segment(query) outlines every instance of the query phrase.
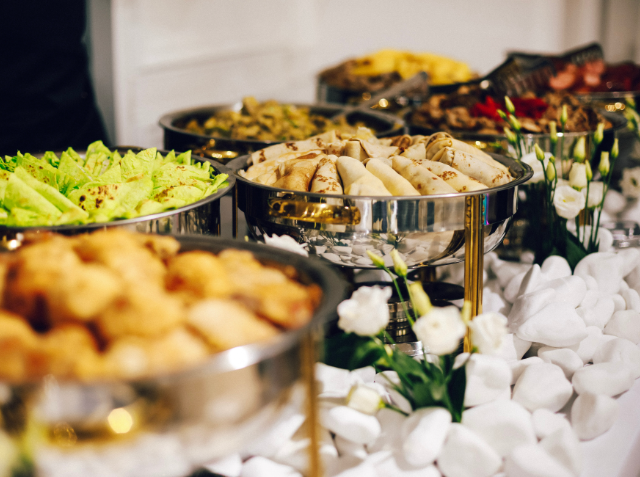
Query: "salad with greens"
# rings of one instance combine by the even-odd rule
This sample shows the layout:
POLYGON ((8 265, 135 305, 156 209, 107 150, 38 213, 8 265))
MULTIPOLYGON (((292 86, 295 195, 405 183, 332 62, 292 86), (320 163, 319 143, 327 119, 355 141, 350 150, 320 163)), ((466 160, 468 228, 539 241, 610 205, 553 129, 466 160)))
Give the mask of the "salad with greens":
POLYGON ((208 162, 191 161, 191 150, 177 155, 172 151, 163 156, 154 147, 135 153, 130 150, 123 155, 106 147, 100 140, 89 145, 83 157, 70 147, 58 157, 54 152, 48 151, 40 158, 18 152, 16 156, 0 157, 0 225, 25 227, 91 223, 133 218, 175 209, 200 200, 227 186, 228 174, 216 174, 208 162))

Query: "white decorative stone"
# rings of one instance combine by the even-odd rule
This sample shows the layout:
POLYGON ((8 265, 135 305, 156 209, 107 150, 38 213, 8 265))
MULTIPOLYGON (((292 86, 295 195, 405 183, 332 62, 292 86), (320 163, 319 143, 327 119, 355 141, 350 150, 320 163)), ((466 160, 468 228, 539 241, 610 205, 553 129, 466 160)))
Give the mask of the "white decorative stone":
POLYGON ((506 459, 504 468, 508 477, 568 477, 573 474, 567 469, 556 459, 547 453, 540 445, 527 445, 516 448, 506 459))
POLYGON ((611 297, 599 297, 593 306, 586 305, 582 305, 576 310, 586 326, 596 326, 601 329, 603 329, 612 317, 615 309, 615 303, 611 297))
POLYGON ((567 348, 561 348, 543 347, 538 350, 538 355, 544 362, 553 364, 561 368, 566 378, 570 380, 576 370, 582 368, 584 364, 583 361, 577 353, 571 349, 567 348))
POLYGON ((496 400, 464 411, 462 418, 462 424, 468 427, 487 442, 500 456, 504 457, 517 447, 537 442, 530 414, 526 409, 516 402, 505 400, 496 400))
MULTIPOLYGON (((307 435, 306 428, 302 428, 297 431, 295 435, 282 446, 278 450, 273 456, 270 456, 271 460, 283 465, 289 466, 301 472, 305 472, 308 467, 308 463, 310 439, 307 435)), ((331 435, 328 430, 322 428, 320 431, 320 444, 319 451, 320 455, 325 462, 331 461, 338 458, 338 453, 331 435)), ((358 444, 353 444, 353 446, 358 446, 358 444)))
POLYGON ((446 477, 491 477, 499 470, 502 464, 502 458, 484 440, 468 428, 460 424, 454 423, 451 427, 444 447, 438 458, 438 467, 446 477))
POLYGON ((606 362, 615 362, 623 365, 630 369, 635 380, 640 377, 640 348, 630 341, 622 338, 617 338, 612 340, 604 342, 598 347, 593 356, 593 360, 594 364, 606 362))
POLYGON ((226 477, 238 477, 241 475, 243 463, 240 455, 236 453, 223 458, 219 459, 204 466, 206 470, 212 473, 222 475, 226 477))
POLYGON ((622 280, 620 283, 620 288, 619 293, 620 293, 625 290, 627 290, 630 288, 631 288, 627 282, 625 281, 627 280, 622 280))
POLYGON ((375 467, 375 464, 367 459, 363 461, 353 456, 346 456, 335 460, 327 465, 326 474, 331 477, 378 477, 375 467))
POLYGON ((263 457, 257 456, 258 457, 253 457, 243 464, 241 476, 244 477, 302 477, 302 474, 291 467, 279 464, 263 457))
POLYGON ((627 283, 629 287, 635 289, 636 291, 640 291, 640 267, 635 267, 625 278, 625 282, 627 283))
POLYGON ((381 429, 378 420, 373 416, 364 414, 349 407, 345 406, 337 406, 330 409, 321 409, 322 422, 327 429, 332 432, 356 443, 367 444, 374 442, 376 438, 380 435, 381 429))
POLYGON ((409 466, 399 459, 397 455, 391 455, 377 464, 376 463, 375 469, 377 473, 375 477, 441 477, 441 474, 435 465, 430 465, 426 467, 416 468, 409 466))
POLYGON ((640 313, 640 296, 636 290, 632 289, 627 289, 620 292, 620 294, 623 298, 625 300, 626 310, 633 310, 640 313))
POLYGON ((467 383, 465 391, 464 404, 465 407, 476 406, 493 400, 497 398, 507 390, 510 386, 512 375, 511 370, 507 362, 499 356, 492 356, 473 353, 466 364, 466 369, 467 383))
POLYGON ((558 256, 550 256, 542 263, 541 270, 548 280, 554 280, 558 278, 562 278, 567 277, 572 275, 571 268, 565 258, 558 256))
POLYGON ((544 289, 553 289, 556 293, 556 301, 565 302, 569 304, 575 308, 582 302, 585 297, 587 292, 587 288, 585 280, 578 276, 569 276, 546 282, 541 282, 538 288, 532 291, 544 289))
POLYGON ((561 302, 562 303, 550 303, 523 323, 516 331, 517 336, 524 340, 541 343, 555 347, 565 347, 578 343, 587 336, 586 327, 583 320, 577 314, 574 308, 570 304, 561 302))
POLYGON ((618 311, 621 311, 626 309, 626 302, 623 297, 619 294, 615 294, 610 296, 614 303, 614 313, 618 311))
POLYGON ((321 363, 316 363, 315 368, 315 372, 316 380, 319 384, 319 398, 340 397, 346 397, 352 385, 359 380, 347 370, 334 367, 321 363))
POLYGON ((366 459, 368 453, 363 444, 353 442, 344 438, 337 434, 334 439, 335 446, 340 456, 353 456, 362 460, 366 459))
MULTIPOLYGON (((519 359, 517 353, 514 342, 514 333, 508 333, 503 337, 501 349, 495 355, 507 361, 513 361, 519 359)), ((484 304, 483 309, 484 311, 484 304)))
POLYGON ((615 313, 604 328, 604 334, 613 335, 618 337, 627 339, 637 344, 640 340, 640 313, 633 310, 627 310, 623 311, 619 311, 615 313))
POLYGON ((376 371, 373 366, 367 366, 367 367, 356 369, 351 371, 350 374, 353 380, 356 381, 360 380, 364 383, 371 383, 375 382, 376 371))
POLYGON ((563 427, 541 440, 540 445, 546 452, 557 460, 574 475, 577 476, 581 474, 583 467, 583 457, 579 439, 570 427, 563 427))
POLYGON ((396 411, 386 408, 382 408, 376 416, 381 426, 381 432, 374 442, 371 444, 367 445, 367 450, 371 453, 382 451, 392 451, 398 448, 401 437, 401 428, 407 417, 396 411))
POLYGON ((508 328, 509 332, 516 332, 518 328, 532 316, 549 304, 556 300, 556 292, 552 289, 542 289, 517 298, 508 316, 508 328))
POLYGON ((630 369, 615 362, 604 362, 581 368, 575 372, 572 381, 576 393, 581 394, 588 392, 594 394, 601 394, 609 396, 614 396, 622 393, 628 390, 633 385, 634 379, 633 374, 630 369))
POLYGON ((579 395, 573 404, 571 411, 571 418, 574 431, 581 440, 589 440, 599 436, 611 428, 618 417, 619 405, 615 399, 605 395, 598 395, 590 393, 584 393, 579 395))
POLYGON ((622 261, 622 276, 625 277, 639 265, 640 265, 640 250, 634 247, 630 247, 619 250, 618 255, 622 261))
POLYGON ((485 287, 484 291, 483 300, 483 312, 493 312, 507 314, 510 309, 510 305, 503 299, 501 294, 494 292, 489 289, 485 287))
POLYGON ((431 464, 437 458, 441 451, 452 421, 451 414, 446 409, 439 407, 429 407, 417 410, 407 418, 402 427, 402 448, 404 457, 409 464, 416 466, 425 466, 431 464))
POLYGON ((555 413, 547 409, 541 408, 532 413, 532 421, 536 435, 540 440, 560 429, 565 427, 570 429, 571 425, 564 415, 560 413, 555 413))
POLYGON ((536 356, 531 357, 527 358, 521 360, 509 363, 512 373, 512 380, 511 385, 515 384, 516 382, 527 367, 536 364, 545 363, 542 359, 536 356))
POLYGON ((597 290, 598 288, 598 284, 596 280, 591 276, 587 275, 582 277, 585 281, 588 290, 593 291, 597 290))
POLYGON ((524 271, 519 273, 512 278, 507 285, 504 290, 503 296, 506 301, 512 304, 519 295, 520 295, 519 291, 523 281, 525 277, 528 273, 528 271, 524 271))
POLYGON ((599 290, 607 296, 619 292, 621 279, 623 278, 623 267, 622 258, 615 253, 611 252, 595 253, 588 255, 577 264, 573 274, 584 278, 585 275, 590 275, 597 281, 599 290))
POLYGON ((596 326, 587 326, 586 330, 588 334, 586 338, 581 341, 575 349, 576 352, 583 362, 584 365, 591 361, 596 350, 601 343, 603 334, 601 329, 596 326))
POLYGON ((520 360, 530 348, 533 342, 521 339, 517 335, 513 334, 513 343, 516 350, 517 358, 520 360))
POLYGON ((513 400, 521 404, 527 409, 534 412, 536 409, 545 408, 555 412, 560 410, 568 401, 573 393, 573 389, 570 382, 566 379, 563 370, 559 367, 555 365, 546 363, 532 365, 526 368, 516 383, 513 392, 513 400))
POLYGON ((530 264, 524 264, 516 262, 512 262, 496 259, 492 264, 491 268, 499 282, 501 288, 505 288, 512 279, 517 275, 521 273, 526 273, 531 266, 530 264))

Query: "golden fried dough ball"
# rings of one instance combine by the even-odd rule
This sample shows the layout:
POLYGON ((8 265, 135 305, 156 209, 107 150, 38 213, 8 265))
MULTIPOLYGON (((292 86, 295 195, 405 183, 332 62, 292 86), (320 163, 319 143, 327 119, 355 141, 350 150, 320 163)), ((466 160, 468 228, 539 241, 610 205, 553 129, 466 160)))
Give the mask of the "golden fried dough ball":
POLYGON ((134 236, 137 241, 151 251, 159 258, 164 261, 166 261, 178 254, 180 248, 180 244, 174 237, 149 234, 135 234, 134 236))
POLYGON ((229 300, 215 299, 210 299, 199 303, 190 310, 188 316, 188 323, 193 327, 217 350, 223 350, 255 342, 271 339, 279 334, 279 330, 268 322, 259 318, 249 310, 240 304, 229 300))
POLYGON ((24 319, 18 316, 0 309, 0 380, 17 381, 30 377, 30 371, 33 367, 34 363, 35 354, 40 344, 40 340, 38 336, 24 319))
POLYGON ((136 286, 140 283, 163 285, 166 271, 163 262, 154 253, 139 242, 133 234, 122 230, 113 229, 78 237, 75 249, 78 255, 86 262, 96 262, 104 265, 113 271, 130 286, 136 286))
POLYGON ((163 288, 149 284, 145 282, 141 282, 134 287, 129 287, 125 290, 123 295, 104 311, 96 320, 101 335, 110 340, 128 335, 141 336, 150 336, 163 334, 182 323, 186 317, 184 305, 180 299, 167 293, 163 288))
POLYGON ((124 337, 113 342, 105 354, 106 365, 112 375, 121 378, 134 378, 152 374, 157 374, 196 364, 205 360, 210 353, 210 351, 204 341, 187 330, 183 327, 179 327, 160 337, 154 338, 124 337))
POLYGON ((236 298, 254 312, 285 328, 294 329, 302 327, 309 321, 313 314, 314 304, 307 288, 295 282, 290 281, 274 285, 264 285, 247 294, 240 294, 236 298))
POLYGON ((102 361, 97 346, 96 340, 85 326, 71 324, 56 327, 47 332, 43 337, 41 350, 46 358, 46 372, 62 378, 68 378, 72 377, 87 378, 102 376, 104 372, 102 361))
POLYGON ((200 251, 193 251, 180 254, 169 261, 166 282, 168 290, 180 291, 191 302, 204 298, 211 298, 226 297, 231 293, 232 287, 222 262, 211 253, 200 251))

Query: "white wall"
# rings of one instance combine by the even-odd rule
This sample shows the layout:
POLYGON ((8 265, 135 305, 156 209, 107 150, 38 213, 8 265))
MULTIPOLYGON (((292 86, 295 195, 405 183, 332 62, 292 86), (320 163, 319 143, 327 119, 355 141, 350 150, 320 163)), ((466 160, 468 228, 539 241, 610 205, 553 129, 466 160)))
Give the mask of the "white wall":
MULTIPOLYGON (((254 95, 260 99, 273 98, 286 101, 313 102, 315 95, 315 75, 319 70, 348 58, 386 47, 435 52, 465 61, 480 73, 485 73, 503 61, 505 52, 513 49, 555 52, 603 38, 603 2, 637 2, 633 0, 395 0, 89 0, 93 33, 94 73, 100 104, 119 144, 157 146, 162 145, 162 132, 156 123, 162 114, 172 110, 202 105, 237 101, 244 95, 254 95), (111 46, 112 58, 95 46, 111 46), (99 64, 110 61, 111 69, 99 64)), ((635 8, 633 21, 638 24, 638 12, 635 8)))

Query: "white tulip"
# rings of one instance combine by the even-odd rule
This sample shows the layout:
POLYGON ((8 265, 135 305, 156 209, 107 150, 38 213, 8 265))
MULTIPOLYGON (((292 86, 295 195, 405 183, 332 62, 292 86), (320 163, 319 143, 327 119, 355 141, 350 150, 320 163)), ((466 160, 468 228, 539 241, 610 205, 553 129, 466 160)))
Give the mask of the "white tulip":
POLYGON ((466 332, 466 326, 461 318, 460 311, 454 306, 441 308, 433 307, 430 312, 418 319, 413 326, 413 330, 420 341, 421 341, 427 352, 438 355, 443 355, 452 353, 457 350, 461 339, 463 338, 466 332))
POLYGON ((346 300, 339 304, 337 310, 339 317, 338 326, 346 332, 352 332, 362 336, 369 336, 376 335, 387 326, 390 318, 388 305, 387 303, 393 292, 390 287, 383 288, 375 286, 373 287, 361 287, 354 292, 350 299, 346 300))
POLYGON ((576 217, 585 206, 585 196, 571 187, 566 185, 564 185, 556 188, 553 202, 558 215, 566 219, 572 219, 576 217))
POLYGON ((299 244, 293 237, 286 235, 279 236, 274 234, 270 237, 267 235, 264 236, 265 244, 278 248, 302 255, 308 257, 309 255, 303 244, 299 244))
MULTIPOLYGON (((542 162, 537 159, 535 152, 531 152, 523 156, 521 160, 532 168, 534 173, 532 177, 527 183, 536 183, 544 181, 544 172, 542 162)), ((544 167, 546 168, 548 164, 550 156, 553 154, 549 152, 545 152, 544 167)))
POLYGON ((384 403, 379 393, 374 389, 364 384, 357 384, 351 388, 346 400, 348 406, 360 412, 371 415, 376 414, 378 410, 384 407, 384 403))
MULTIPOLYGON (((589 194, 587 207, 589 208, 598 207, 602 201, 604 189, 604 183, 599 181, 597 182, 591 182, 589 186, 589 194)), ((581 192, 585 197, 586 201, 587 188, 583 188, 581 192)))
POLYGON ((469 324, 471 342, 473 346, 477 348, 480 353, 490 355, 498 353, 502 346, 503 340, 507 333, 507 318, 501 314, 492 312, 482 314, 474 318, 469 324))
POLYGON ((625 168, 623 171, 623 176, 620 185, 622 189, 623 195, 630 198, 640 198, 640 166, 635 168, 625 168))
POLYGON ((587 177, 586 168, 585 164, 574 162, 571 167, 569 175, 569 182, 572 187, 581 190, 587 186, 587 177))

